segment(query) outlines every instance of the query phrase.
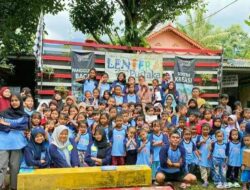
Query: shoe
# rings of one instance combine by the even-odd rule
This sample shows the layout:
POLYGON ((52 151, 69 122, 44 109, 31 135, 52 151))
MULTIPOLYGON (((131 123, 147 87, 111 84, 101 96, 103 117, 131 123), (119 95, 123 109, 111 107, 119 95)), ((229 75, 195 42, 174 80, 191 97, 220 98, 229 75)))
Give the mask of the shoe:
POLYGON ((224 186, 220 181, 216 187, 218 189, 224 189, 224 186))
POLYGON ((238 188, 240 188, 241 187, 239 183, 238 182, 234 182, 236 183, 233 183, 233 187, 238 188))
POLYGON ((207 182, 205 182, 201 185, 206 188, 207 186, 208 188, 209 183, 207 182))
POLYGON ((228 184, 226 183, 223 184, 223 185, 225 189, 229 189, 230 188, 228 184))
POLYGON ((230 182, 227 183, 227 184, 229 188, 235 187, 234 186, 234 184, 230 182))

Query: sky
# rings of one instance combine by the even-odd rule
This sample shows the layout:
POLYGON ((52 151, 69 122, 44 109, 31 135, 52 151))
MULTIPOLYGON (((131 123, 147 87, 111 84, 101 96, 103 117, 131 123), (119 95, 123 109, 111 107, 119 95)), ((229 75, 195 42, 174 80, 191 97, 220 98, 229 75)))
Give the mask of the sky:
MULTIPOLYGON (((86 39, 86 35, 83 34, 79 31, 75 31, 75 30, 70 21, 69 14, 70 13, 66 10, 60 12, 56 15, 45 15, 44 19, 45 23, 45 29, 48 33, 47 39, 66 40, 82 42, 86 39)), ((209 19, 212 24, 219 27, 226 28, 234 24, 240 24, 245 31, 250 34, 250 27, 244 23, 244 20, 248 19, 250 15, 250 0, 238 0, 238 1, 218 13, 210 18, 209 19)), ((222 8, 234 0, 207 0, 208 3, 207 8, 208 10, 206 14, 207 16, 212 14, 218 10, 222 8)), ((117 25, 122 18, 123 18, 121 13, 117 12, 115 16, 115 22, 117 25)), ((181 15, 177 21, 182 24, 185 24, 185 15, 181 15)))

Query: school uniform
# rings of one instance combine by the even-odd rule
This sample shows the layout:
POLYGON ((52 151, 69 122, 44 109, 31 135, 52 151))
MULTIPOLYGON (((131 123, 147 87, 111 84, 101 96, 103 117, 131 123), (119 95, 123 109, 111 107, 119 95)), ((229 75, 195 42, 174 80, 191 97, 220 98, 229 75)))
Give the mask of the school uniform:
POLYGON ((157 135, 153 133, 149 138, 150 142, 151 142, 152 154, 153 159, 152 160, 152 177, 154 180, 157 170, 157 169, 160 165, 160 161, 159 154, 162 146, 163 146, 169 143, 167 137, 161 133, 158 135, 157 135), (155 142, 163 142, 163 145, 161 146, 153 146, 154 141, 155 142))
POLYGON ((84 162, 85 154, 87 150, 88 145, 91 143, 92 143, 92 135, 89 134, 91 133, 86 132, 85 134, 81 134, 78 142, 77 145, 78 154, 79 158, 80 166, 86 166, 86 163, 84 162))
POLYGON ((124 96, 124 103, 137 103, 135 104, 140 103, 140 99, 139 99, 138 95, 134 94, 128 94, 124 96))
POLYGON ((184 148, 186 153, 186 157, 185 158, 186 164, 185 169, 186 173, 193 173, 196 162, 193 160, 195 160, 195 156, 196 156, 194 152, 196 151, 196 147, 194 142, 192 140, 188 142, 189 141, 182 140, 181 144, 184 148))
POLYGON ((126 84, 124 83, 122 83, 117 80, 116 80, 112 83, 111 88, 115 88, 115 86, 120 86, 122 90, 122 91, 125 95, 126 91, 126 84))
POLYGON ((213 179, 215 183, 226 183, 226 161, 225 163, 226 157, 226 144, 224 143, 220 144, 216 141, 217 142, 213 142, 211 146, 212 162, 213 179))
POLYGON ((112 145, 112 149, 111 153, 112 157, 112 165, 124 165, 125 161, 124 159, 125 153, 124 138, 125 140, 126 134, 126 130, 122 128, 120 129, 114 128, 112 132, 112 137, 111 141, 112 145))
MULTIPOLYGON (((124 102, 124 96, 121 96, 113 95, 114 100, 115 98, 116 103, 121 104, 125 103, 124 102)), ((121 106, 117 106, 117 111, 120 112, 121 112, 122 108, 121 106)))
MULTIPOLYGON (((246 167, 245 170, 244 169, 241 173, 241 182, 244 183, 249 183, 250 181, 250 167, 246 167)), ((243 151, 247 149, 249 150, 249 147, 248 149, 245 145, 241 150, 241 161, 243 158, 242 159, 243 151)))
POLYGON ((108 83, 101 83, 100 86, 100 97, 103 97, 105 91, 109 91, 109 93, 111 89, 111 85, 108 83))
MULTIPOLYGON (((151 166, 151 162, 150 160, 152 152, 151 146, 151 142, 148 140, 147 139, 146 145, 139 153, 138 151, 136 165, 146 165, 151 166)), ((142 141, 138 141, 138 148, 141 147, 142 143, 143 143, 142 141)))
POLYGON ((127 146, 127 142, 130 140, 127 138, 125 138, 124 142, 125 148, 126 146, 126 151, 125 164, 128 165, 135 165, 137 160, 137 143, 135 138, 132 142, 131 140, 130 142, 127 146))
POLYGON ((95 80, 91 79, 87 79, 85 80, 84 80, 82 88, 83 88, 83 95, 84 95, 86 91, 90 91, 92 95, 94 89, 97 88, 98 84, 99 83, 95 80))
POLYGON ((238 182, 238 177, 240 168, 242 163, 241 159, 239 159, 239 155, 241 154, 241 150, 242 144, 240 141, 237 143, 235 143, 231 141, 230 140, 227 144, 226 150, 226 154, 228 158, 228 163, 227 176, 227 180, 228 178, 230 182, 235 183, 233 182, 238 182))

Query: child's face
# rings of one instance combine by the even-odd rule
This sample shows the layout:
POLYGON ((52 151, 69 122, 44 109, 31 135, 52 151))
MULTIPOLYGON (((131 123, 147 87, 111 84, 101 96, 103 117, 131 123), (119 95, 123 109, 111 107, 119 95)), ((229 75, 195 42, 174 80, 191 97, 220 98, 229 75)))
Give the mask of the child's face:
POLYGON ((144 122, 144 120, 142 119, 137 119, 137 123, 136 121, 137 126, 143 126, 144 122))
POLYGON ((129 85, 128 92, 132 94, 133 94, 135 90, 134 91, 134 86, 132 84, 130 87, 129 85))
POLYGON ((102 135, 98 132, 96 132, 94 138, 95 136, 96 141, 101 141, 102 139, 102 135))
POLYGON ((3 97, 8 98, 10 98, 11 94, 10 90, 8 89, 7 89, 3 91, 3 97))
POLYGON ((180 111, 181 116, 182 115, 186 115, 187 113, 187 107, 183 107, 180 111))
POLYGON ((59 101, 60 100, 62 99, 61 95, 57 93, 55 96, 55 100, 59 101))
POLYGON ((168 88, 170 89, 174 89, 174 85, 171 81, 171 84, 170 82, 168 88))
POLYGON ((73 100, 70 98, 68 98, 66 102, 67 105, 72 105, 73 104, 73 100))
POLYGON ((147 112, 148 115, 154 115, 154 109, 152 108, 150 108, 147 112))
POLYGON ((220 127, 221 125, 221 121, 219 120, 215 120, 214 125, 216 127, 220 127))
POLYGON ((124 120, 120 117, 118 117, 118 119, 117 117, 115 121, 116 127, 120 128, 121 126, 122 128, 123 121, 124 120))
POLYGON ((93 93, 93 97, 95 98, 99 98, 99 91, 98 90, 94 90, 93 93))
POLYGON ((108 92, 105 92, 103 96, 104 96, 105 99, 109 99, 110 96, 108 92))
POLYGON ((65 143, 68 139, 68 130, 64 130, 59 134, 59 138, 58 138, 61 143, 65 143))
POLYGON ((125 102, 123 105, 122 103, 122 110, 124 111, 128 111, 128 106, 125 102))
POLYGON ((49 106, 50 110, 56 110, 57 108, 57 106, 53 104, 52 104, 49 106))
POLYGON ((132 104, 129 106, 129 110, 134 111, 135 109, 135 105, 132 104))
POLYGON ((81 124, 79 127, 79 132, 82 134, 86 133, 87 129, 87 126, 85 124, 81 124))
POLYGON ((244 118, 246 119, 250 119, 250 111, 245 111, 244 114, 244 118))
POLYGON ((162 114, 162 120, 165 121, 168 119, 168 115, 166 114, 162 114))
POLYGON ((216 137, 217 141, 221 142, 222 140, 223 142, 223 133, 221 132, 217 134, 216 137))
POLYGON ((178 146, 180 142, 180 136, 177 134, 172 134, 170 137, 170 142, 172 146, 178 146))
POLYGON ((34 104, 33 98, 27 98, 25 101, 25 106, 29 108, 33 108, 34 104))
POLYGON ((73 108, 72 108, 69 110, 69 114, 72 116, 74 116, 78 114, 78 113, 77 109, 73 108))
POLYGON ((135 133, 136 133, 135 129, 132 129, 132 128, 128 130, 128 137, 133 138, 135 137, 135 133))
POLYGON ((79 114, 77 118, 78 123, 80 121, 84 121, 86 119, 84 115, 83 114, 79 114))
POLYGON ((82 113, 80 112, 86 113, 86 107, 82 106, 79 108, 79 113, 82 113))
POLYGON ((210 128, 206 126, 207 127, 203 127, 202 130, 202 135, 207 136, 209 134, 210 128))
POLYGON ((189 116, 189 122, 196 122, 196 116, 192 114, 189 116))
POLYGON ((222 98, 221 101, 222 106, 223 105, 227 105, 228 101, 229 101, 228 98, 222 98))
POLYGON ((61 115, 58 119, 58 123, 62 125, 66 125, 68 121, 67 119, 66 119, 62 116, 61 115))
POLYGON ((98 113, 99 114, 95 114, 93 117, 93 118, 97 123, 100 119, 100 114, 98 113))
POLYGON ((132 77, 131 77, 128 79, 128 83, 131 84, 135 84, 135 79, 132 77))
POLYGON ((186 140, 190 140, 191 138, 191 132, 187 131, 183 134, 185 135, 182 137, 186 140))
POLYGON ((229 117, 228 120, 228 124, 230 125, 234 125, 235 124, 234 120, 229 117))
POLYGON ((117 86, 117 88, 116 86, 114 90, 116 95, 121 95, 122 93, 121 87, 119 86, 117 86))
POLYGON ((35 138, 35 142, 38 144, 39 144, 43 143, 44 139, 45 139, 43 134, 39 133, 38 133, 35 138))
POLYGON ((118 80, 121 81, 125 80, 124 79, 124 75, 123 74, 119 74, 118 76, 118 80))
POLYGON ((87 109, 87 113, 89 116, 92 115, 93 111, 93 109, 94 108, 90 107, 87 109))
POLYGON ((194 89, 192 92, 192 96, 195 98, 198 98, 200 93, 198 89, 194 89))
POLYGON ((33 126, 37 126, 40 125, 41 120, 39 116, 35 115, 34 115, 31 120, 33 126))
POLYGON ((115 118, 117 115, 117 110, 115 109, 111 109, 109 113, 110 114, 110 118, 115 118))
POLYGON ((92 69, 89 73, 89 78, 91 79, 95 78, 96 74, 97 73, 93 70, 92 69))
POLYGON ((180 128, 184 128, 185 126, 185 121, 181 121, 183 120, 179 121, 179 126, 180 128))
POLYGON ((105 104, 99 104, 98 109, 98 110, 102 111, 105 110, 106 106, 105 104))
POLYGON ((57 111, 53 111, 52 113, 51 111, 51 117, 53 120, 57 120, 59 115, 57 111))
POLYGON ((86 92, 85 95, 86 99, 91 99, 92 95, 90 92, 86 92))
POLYGON ((163 134, 168 136, 169 132, 169 129, 166 127, 164 127, 163 130, 163 134))
POLYGON ((192 108, 196 107, 196 106, 195 102, 191 101, 189 104, 189 107, 192 108))
POLYGON ((108 118, 104 115, 103 114, 100 118, 100 123, 101 125, 105 125, 108 124, 108 118))
POLYGON ((244 144, 248 147, 250 147, 250 137, 244 137, 244 144))
POLYGON ((154 124, 153 125, 153 130, 156 134, 157 133, 160 131, 160 124, 156 123, 154 124))
POLYGON ((234 141, 238 140, 239 136, 237 131, 232 131, 231 136, 233 141, 234 139, 234 141))
POLYGON ((168 96, 166 102, 167 104, 171 105, 173 101, 172 97, 170 96, 168 96))
POLYGON ((124 113, 123 115, 122 113, 123 118, 123 122, 126 123, 129 121, 129 114, 128 113, 124 113))
POLYGON ((246 124, 245 123, 241 123, 240 126, 240 130, 243 132, 245 132, 246 124))
POLYGON ((192 135, 196 135, 197 134, 197 130, 195 126, 194 125, 191 129, 191 131, 192 135))
POLYGON ((142 131, 141 133, 140 131, 140 137, 143 141, 147 140, 147 132, 146 131, 142 131))
POLYGON ((142 128, 148 133, 150 130, 150 126, 146 123, 145 123, 142 128))
POLYGON ((51 111, 45 111, 44 114, 45 117, 48 118, 50 117, 51 113, 51 111))
POLYGON ((211 112, 205 112, 204 117, 204 118, 208 120, 211 119, 212 115, 211 112))
POLYGON ((227 124, 228 122, 228 118, 230 118, 226 115, 224 115, 223 118, 223 123, 227 124))
POLYGON ((53 130, 55 126, 53 122, 49 122, 48 125, 47 123, 45 127, 49 129, 47 130, 53 130))
POLYGON ((159 85, 157 81, 155 79, 154 81, 153 79, 152 84, 153 87, 157 87, 159 85))
POLYGON ((102 77, 102 81, 105 83, 107 83, 108 80, 108 76, 107 75, 103 75, 102 77))
POLYGON ((116 103, 114 98, 109 98, 108 101, 108 105, 111 106, 115 106, 116 103))

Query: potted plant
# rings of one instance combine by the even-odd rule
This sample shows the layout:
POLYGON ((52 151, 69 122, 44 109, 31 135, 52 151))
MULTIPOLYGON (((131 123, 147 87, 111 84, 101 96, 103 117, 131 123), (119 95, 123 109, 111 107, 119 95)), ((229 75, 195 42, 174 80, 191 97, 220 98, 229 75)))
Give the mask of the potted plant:
POLYGON ((213 76, 212 74, 202 74, 201 77, 203 84, 203 85, 207 85, 206 84, 209 80, 210 82, 213 76))
POLYGON ((63 98, 66 98, 67 94, 68 96, 69 90, 66 88, 68 87, 62 86, 59 86, 55 87, 55 92, 60 93, 63 98))
POLYGON ((43 70, 42 73, 44 77, 48 77, 48 79, 50 79, 52 75, 53 77, 54 73, 54 69, 51 67, 47 66, 43 66, 43 70))

